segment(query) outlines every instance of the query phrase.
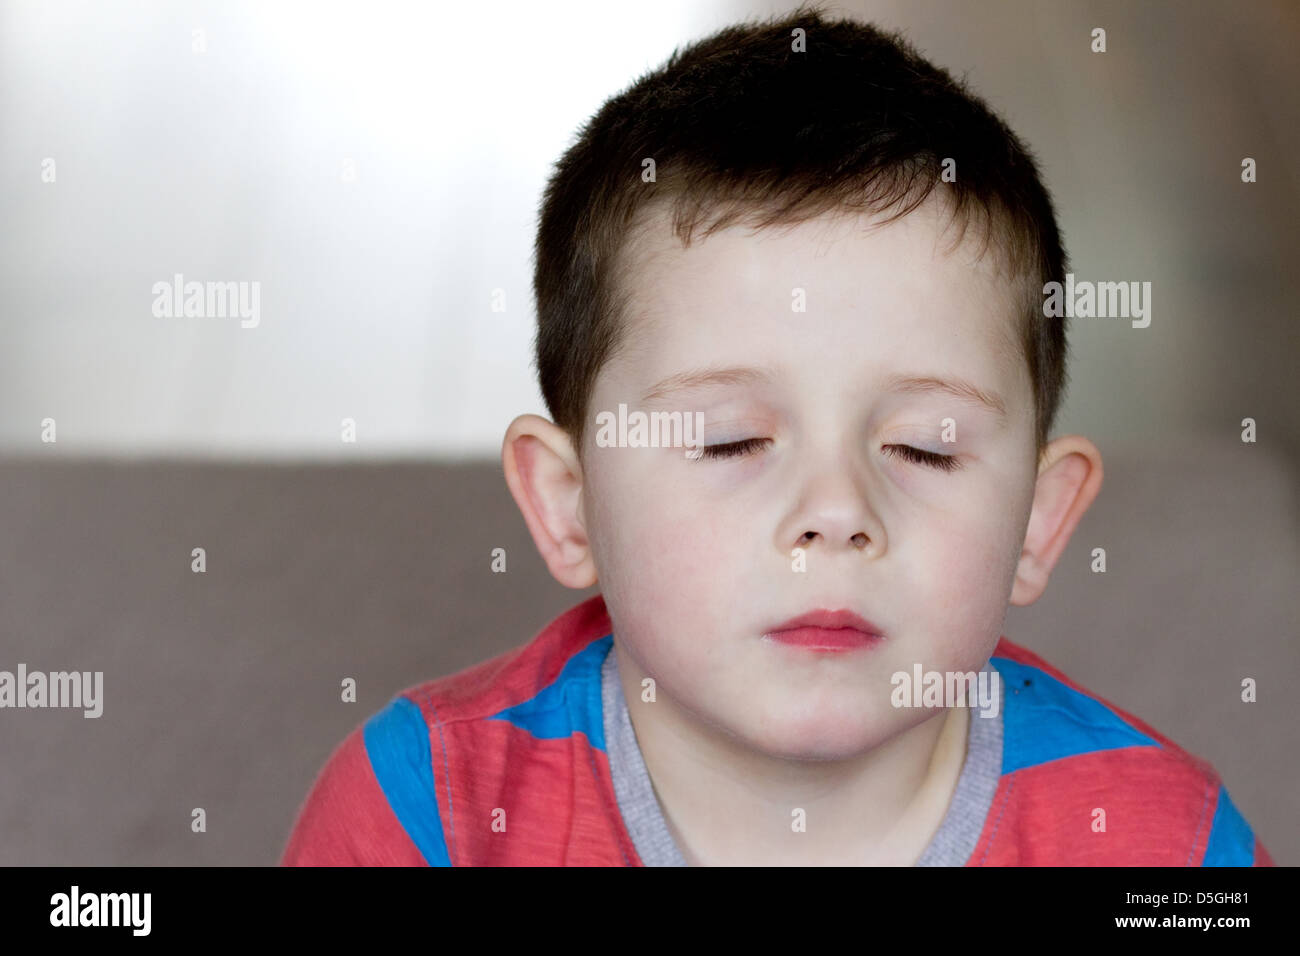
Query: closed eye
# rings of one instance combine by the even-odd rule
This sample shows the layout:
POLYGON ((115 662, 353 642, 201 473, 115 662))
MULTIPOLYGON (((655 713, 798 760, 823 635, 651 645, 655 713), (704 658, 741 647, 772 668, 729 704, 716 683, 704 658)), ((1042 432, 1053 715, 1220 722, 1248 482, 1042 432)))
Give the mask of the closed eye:
POLYGON ((910 446, 893 444, 884 446, 886 453, 919 464, 950 472, 963 466, 957 456, 934 453, 915 448, 910 446))
MULTIPOLYGON (((961 463, 957 456, 934 453, 908 446, 895 444, 884 446, 887 453, 915 463, 950 472, 961 467, 961 463)), ((745 456, 761 450, 771 444, 772 439, 755 437, 729 443, 701 446, 701 457, 713 459, 722 459, 745 456)))
POLYGON ((732 458, 750 454, 760 450, 771 443, 772 439, 755 437, 728 443, 702 446, 700 449, 702 457, 716 459, 732 458))

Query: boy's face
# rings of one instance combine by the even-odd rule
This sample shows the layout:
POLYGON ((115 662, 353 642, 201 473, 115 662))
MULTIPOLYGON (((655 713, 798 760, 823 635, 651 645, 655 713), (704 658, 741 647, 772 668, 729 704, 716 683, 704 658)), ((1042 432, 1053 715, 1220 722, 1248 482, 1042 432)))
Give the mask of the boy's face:
POLYGON ((619 646, 657 685, 657 695, 765 753, 831 759, 861 753, 936 714, 933 710, 890 706, 894 672, 979 670, 1000 635, 1035 493, 1034 409, 1028 372, 1016 346, 1011 286, 994 272, 993 252, 977 263, 970 239, 953 251, 932 201, 895 223, 867 229, 872 220, 840 216, 756 232, 733 226, 683 250, 664 221, 628 250, 633 294, 623 344, 599 374, 587 412, 580 511, 619 646), (596 414, 633 411, 702 412, 704 445, 769 439, 737 457, 689 459, 682 448, 599 447, 596 414), (850 610, 878 626, 884 639, 858 650, 830 652, 790 646, 763 636, 790 619, 816 609, 850 610), (902 380, 965 382, 1002 402, 1006 415, 955 394, 902 380), (686 373, 746 370, 646 398, 657 384, 686 373), (898 445, 957 457, 954 471, 896 456, 898 445), (795 548, 803 548, 805 571, 796 571, 795 548), (956 439, 944 442, 945 418, 956 439))

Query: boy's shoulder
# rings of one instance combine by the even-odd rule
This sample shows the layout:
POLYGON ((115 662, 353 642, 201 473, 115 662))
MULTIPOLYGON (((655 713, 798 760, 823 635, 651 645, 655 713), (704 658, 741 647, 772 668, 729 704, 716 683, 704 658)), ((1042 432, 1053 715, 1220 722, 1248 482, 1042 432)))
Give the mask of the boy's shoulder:
MULTIPOLYGON (((284 864, 396 864, 623 865, 640 862, 617 808, 606 751, 599 671, 612 645, 610 619, 598 594, 562 614, 526 644, 463 671, 408 687, 348 736, 328 759, 300 810, 282 860, 284 864)), ((1002 637, 990 660, 1002 682, 1000 775, 970 865, 1272 865, 1271 859, 1233 803, 1214 768, 1134 716, 1075 682, 1036 654, 1002 637)))
MULTIPOLYGON (((612 643, 611 624, 602 596, 598 594, 563 612, 526 643, 472 667, 406 688, 397 697, 417 703, 428 721, 441 727, 504 719, 547 736, 545 713, 556 710, 566 695, 571 699, 578 685, 589 689, 592 678, 596 680, 594 702, 599 703, 599 669, 612 643)), ((602 737, 599 707, 593 715, 580 709, 573 714, 582 720, 589 735, 602 737), (593 716, 596 724, 586 726, 593 716)))
POLYGON ((527 643, 470 668, 406 688, 346 738, 329 757, 301 808, 281 862, 287 865, 407 864, 603 865, 634 862, 635 851, 617 813, 606 757, 600 670, 612 645, 611 626, 602 596, 596 595, 560 615, 527 643), (555 837, 577 827, 589 838, 571 845, 555 837))
POLYGON ((1232 866, 1273 865, 1270 857, 1234 804, 1214 767, 1136 717, 1078 683, 1038 655, 1002 637, 990 661, 1002 678, 1004 698, 1001 776, 990 815, 970 863, 988 865, 1221 865, 1232 866))

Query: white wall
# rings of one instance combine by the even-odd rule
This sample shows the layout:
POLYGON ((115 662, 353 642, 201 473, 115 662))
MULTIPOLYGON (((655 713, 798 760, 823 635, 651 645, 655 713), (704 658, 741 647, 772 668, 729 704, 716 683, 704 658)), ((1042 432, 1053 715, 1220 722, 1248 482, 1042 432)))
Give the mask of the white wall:
MULTIPOLYGON (((793 2, 576 2, 458 3, 123 2, 119 0, 0 0, 0 454, 257 457, 496 456, 505 426, 516 413, 543 410, 532 367, 531 257, 537 207, 550 168, 597 106, 684 43, 734 20, 791 9, 793 2), (180 273, 190 280, 260 283, 260 325, 244 330, 237 318, 156 318, 153 286, 180 273), (340 443, 342 418, 357 420, 358 444, 340 443), (56 419, 58 445, 41 444, 41 421, 56 419), (506 312, 491 310, 493 289, 504 289, 506 312), (41 181, 45 159, 55 160, 56 181, 41 181), (193 30, 202 30, 206 52, 195 52, 193 30)), ((1112 322, 1074 322, 1070 394, 1058 430, 1151 444, 1185 431, 1234 436, 1244 416, 1257 418, 1262 442, 1280 441, 1300 458, 1300 407, 1295 391, 1300 197, 1296 166, 1300 93, 1293 52, 1300 20, 1291 2, 1198 5, 1169 0, 1140 4, 859 0, 836 8, 904 30, 934 61, 967 78, 1021 133, 1041 160, 1079 278, 1153 282, 1153 324, 1140 332, 1112 322), (1241 156, 1259 160, 1259 183, 1245 186, 1238 177, 1241 156), (1088 34, 1097 25, 1108 29, 1109 52, 1092 54, 1088 34)))
POLYGON ((33 2, 4 4, 0 27, 0 451, 17 454, 89 453, 295 457, 340 455, 340 419, 356 418, 358 441, 346 455, 495 455, 510 417, 543 408, 532 370, 531 254, 537 207, 549 168, 598 104, 698 29, 689 2, 655 4, 655 12, 597 2, 567 5, 562 16, 549 4, 375 4, 33 2), (236 317, 155 317, 153 285, 178 273, 189 280, 259 282, 261 322, 249 329, 236 317), (56 419, 57 446, 40 444, 41 420, 56 419), (504 290, 505 312, 492 311, 493 289, 504 290), (46 158, 54 159, 54 183, 41 181, 46 158), (193 30, 202 30, 206 52, 195 52, 193 30), (349 159, 356 179, 343 180, 349 159))

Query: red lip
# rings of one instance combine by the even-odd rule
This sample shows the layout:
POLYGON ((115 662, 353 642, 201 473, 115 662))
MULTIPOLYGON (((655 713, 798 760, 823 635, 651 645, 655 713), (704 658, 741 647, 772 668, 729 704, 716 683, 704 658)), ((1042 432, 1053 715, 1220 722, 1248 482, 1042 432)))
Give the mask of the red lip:
POLYGON ((819 609, 791 619, 767 631, 764 636, 783 643, 796 645, 812 649, 843 650, 872 646, 883 639, 883 631, 871 622, 848 610, 829 610, 819 609))

